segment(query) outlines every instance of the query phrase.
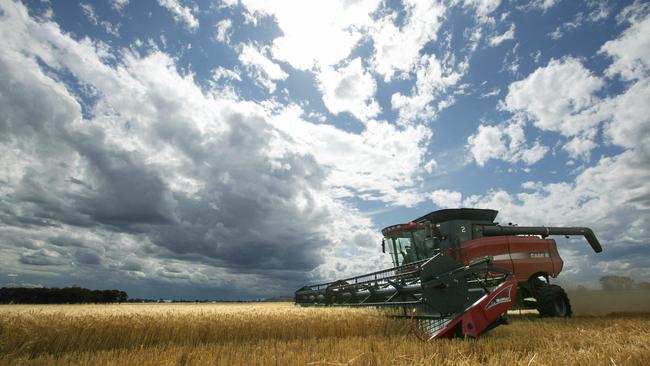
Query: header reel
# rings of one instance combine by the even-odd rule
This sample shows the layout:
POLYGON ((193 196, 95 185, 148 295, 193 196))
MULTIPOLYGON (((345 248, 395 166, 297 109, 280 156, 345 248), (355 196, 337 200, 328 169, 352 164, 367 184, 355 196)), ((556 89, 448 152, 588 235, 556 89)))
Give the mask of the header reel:
POLYGON ((415 333, 420 339, 429 340, 445 337, 464 336, 475 337, 487 330, 503 322, 505 312, 516 299, 516 282, 509 272, 492 266, 487 258, 467 266, 463 266, 450 258, 438 254, 428 259, 393 268, 323 284, 304 287, 295 292, 295 301, 300 306, 358 306, 403 308, 403 315, 397 317, 410 319, 415 333))

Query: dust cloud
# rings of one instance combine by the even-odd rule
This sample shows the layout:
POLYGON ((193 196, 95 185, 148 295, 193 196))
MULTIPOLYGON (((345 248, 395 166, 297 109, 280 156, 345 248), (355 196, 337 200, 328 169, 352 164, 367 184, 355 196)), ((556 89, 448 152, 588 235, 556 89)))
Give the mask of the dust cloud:
POLYGON ((581 316, 589 316, 604 315, 612 313, 650 312, 650 290, 584 290, 566 290, 571 303, 574 315, 581 316))

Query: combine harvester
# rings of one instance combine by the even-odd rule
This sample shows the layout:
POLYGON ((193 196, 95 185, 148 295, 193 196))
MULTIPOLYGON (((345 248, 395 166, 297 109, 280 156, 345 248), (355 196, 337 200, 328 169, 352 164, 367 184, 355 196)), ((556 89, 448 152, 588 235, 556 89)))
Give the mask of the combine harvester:
POLYGON ((393 268, 323 284, 305 286, 295 292, 295 302, 301 306, 394 307, 404 311, 399 317, 411 318, 415 334, 423 340, 461 336, 475 337, 494 327, 505 323, 508 308, 535 309, 543 316, 569 317, 572 313, 569 300, 562 287, 549 283, 549 277, 555 278, 562 270, 563 262, 558 253, 555 240, 546 238, 551 235, 583 235, 596 253, 602 252, 602 248, 592 230, 585 227, 537 227, 501 226, 494 222, 498 210, 461 208, 435 211, 406 224, 393 225, 383 229, 382 252, 389 252, 395 265, 393 268))

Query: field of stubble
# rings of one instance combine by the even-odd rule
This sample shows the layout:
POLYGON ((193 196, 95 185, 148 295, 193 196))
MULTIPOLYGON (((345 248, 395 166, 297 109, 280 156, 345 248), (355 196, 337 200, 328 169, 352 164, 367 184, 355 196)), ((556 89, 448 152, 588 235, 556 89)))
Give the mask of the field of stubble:
POLYGON ((441 340, 429 343, 420 342, 411 335, 407 322, 385 318, 375 310, 298 308, 289 303, 262 303, 258 304, 66 305, 0 305, 0 365, 66 365, 77 364, 100 365, 356 365, 462 365, 484 364, 505 365, 650 365, 650 313, 623 314, 594 317, 580 316, 569 319, 539 319, 535 314, 511 315, 511 324, 496 329, 477 339, 441 340))

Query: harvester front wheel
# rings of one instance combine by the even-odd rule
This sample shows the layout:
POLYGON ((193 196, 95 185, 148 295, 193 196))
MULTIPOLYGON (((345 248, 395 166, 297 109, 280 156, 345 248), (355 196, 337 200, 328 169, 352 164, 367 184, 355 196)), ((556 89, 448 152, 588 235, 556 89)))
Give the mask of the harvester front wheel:
POLYGON ((548 285, 539 289, 536 295, 537 305, 537 309, 541 317, 569 317, 572 315, 572 311, 569 299, 564 289, 557 285, 548 285))

